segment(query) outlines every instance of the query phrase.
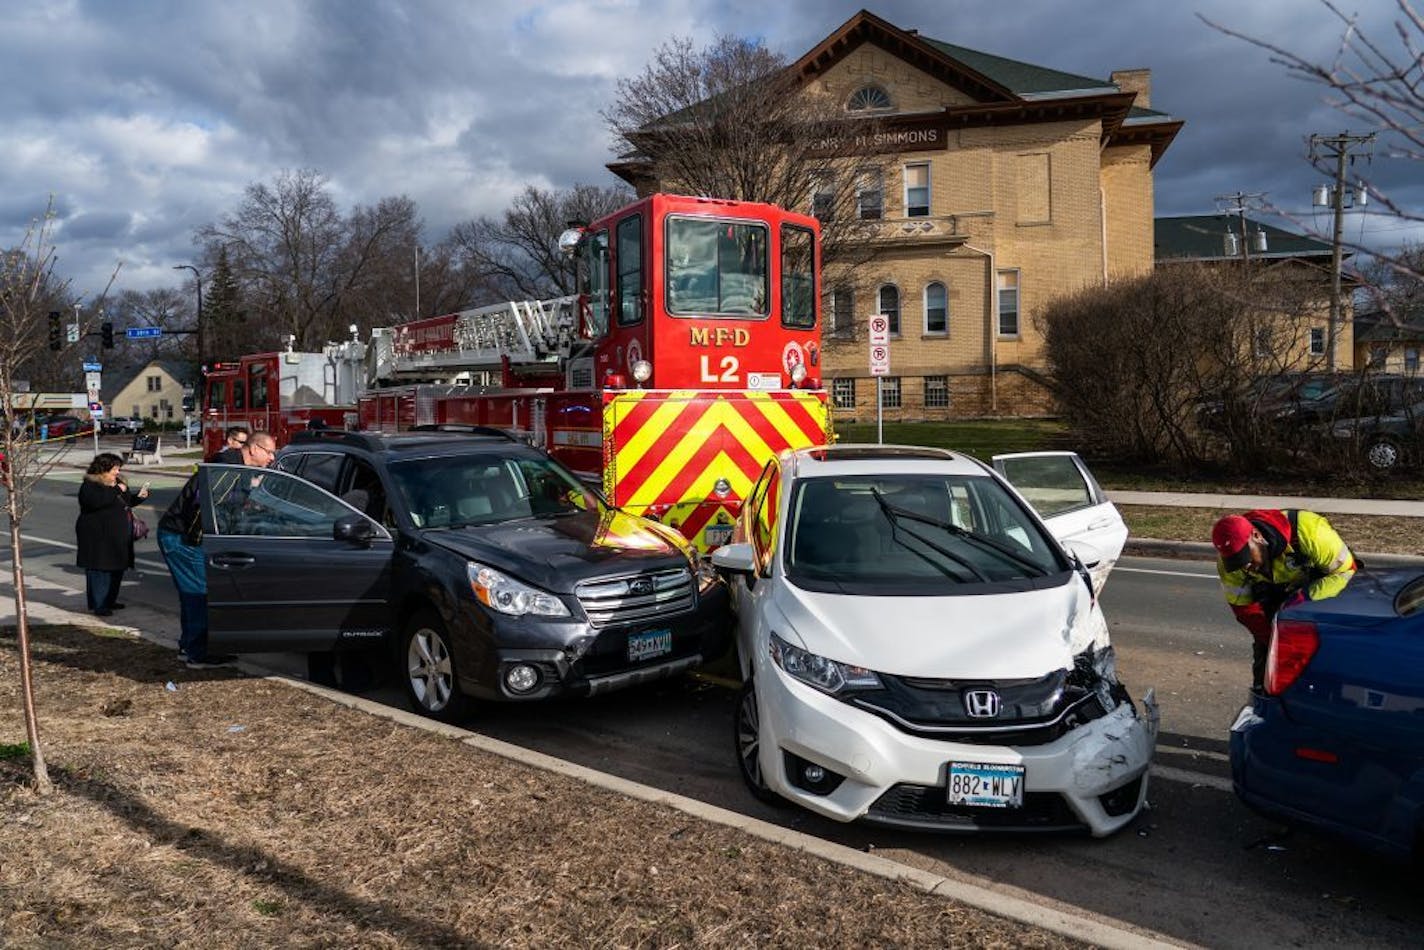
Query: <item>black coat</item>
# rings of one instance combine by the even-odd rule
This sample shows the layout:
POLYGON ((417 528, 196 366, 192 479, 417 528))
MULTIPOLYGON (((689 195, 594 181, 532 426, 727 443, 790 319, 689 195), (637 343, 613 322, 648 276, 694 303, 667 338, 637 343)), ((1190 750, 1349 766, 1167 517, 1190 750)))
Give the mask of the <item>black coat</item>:
POLYGON ((141 500, 136 493, 125 492, 118 487, 106 485, 95 476, 86 475, 78 492, 80 513, 75 525, 77 545, 77 566, 89 570, 122 571, 134 566, 134 545, 129 518, 129 508, 141 500))

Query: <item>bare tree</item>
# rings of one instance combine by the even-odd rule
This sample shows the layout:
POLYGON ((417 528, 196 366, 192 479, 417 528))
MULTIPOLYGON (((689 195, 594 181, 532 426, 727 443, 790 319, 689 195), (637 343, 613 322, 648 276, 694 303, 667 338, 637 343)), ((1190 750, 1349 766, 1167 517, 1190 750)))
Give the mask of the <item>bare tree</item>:
MULTIPOLYGON (((1356 14, 1347 15, 1331 0, 1320 0, 1321 5, 1340 23, 1340 40, 1333 56, 1327 60, 1313 60, 1270 41, 1245 34, 1202 17, 1210 27, 1267 51, 1272 61, 1284 67, 1290 74, 1325 87, 1329 91, 1327 102, 1379 135, 1385 156, 1412 162, 1424 161, 1424 87, 1419 70, 1424 59, 1424 19, 1409 0, 1396 0, 1398 15, 1394 22, 1392 38, 1371 36, 1359 27, 1356 14)), ((1346 246, 1375 255, 1387 270, 1424 280, 1418 256, 1343 241, 1346 246)), ((1383 211, 1407 223, 1424 223, 1424 213, 1396 199, 1389 190, 1366 176, 1360 178, 1383 211)), ((1332 177, 1335 170, 1323 166, 1324 158, 1316 161, 1332 177)), ((1309 222, 1300 222, 1310 231, 1309 222)))
POLYGON ((29 508, 29 491, 54 463, 41 457, 37 444, 27 436, 26 415, 33 421, 33 412, 22 405, 21 374, 49 349, 47 337, 48 316, 67 295, 67 283, 57 280, 52 272, 57 256, 51 239, 54 216, 52 199, 44 215, 30 224, 19 246, 0 254, 0 416, 0 483, 4 490, 3 510, 8 516, 23 712, 36 789, 45 794, 52 788, 41 746, 35 704, 21 530, 29 508))
POLYGON ((603 114, 618 148, 623 175, 638 181, 640 191, 651 187, 713 197, 765 202, 814 214, 822 225, 823 286, 855 289, 882 243, 880 210, 890 168, 876 143, 884 129, 884 114, 872 109, 849 112, 846 105, 854 89, 837 86, 818 74, 802 75, 781 55, 753 40, 724 36, 700 49, 689 38, 673 38, 658 49, 640 75, 619 81, 614 102, 603 114))
POLYGON ((506 299, 538 299, 575 293, 573 261, 558 249, 558 236, 573 222, 588 223, 630 203, 635 197, 631 189, 577 184, 568 190, 545 190, 530 185, 513 202, 500 220, 484 217, 455 225, 448 243, 455 256, 490 299, 474 301, 480 303, 506 299))
POLYGON ((1280 461, 1301 433, 1272 426, 1273 419, 1262 413, 1263 382, 1284 379, 1312 368, 1302 346, 1301 313, 1319 312, 1319 285, 1286 272, 1243 273, 1242 269, 1183 264, 1160 268, 1145 277, 1085 290, 1051 303, 1037 320, 1045 339, 1047 363, 1062 413, 1081 439, 1099 451, 1126 460, 1196 468, 1212 462, 1255 472, 1280 461))

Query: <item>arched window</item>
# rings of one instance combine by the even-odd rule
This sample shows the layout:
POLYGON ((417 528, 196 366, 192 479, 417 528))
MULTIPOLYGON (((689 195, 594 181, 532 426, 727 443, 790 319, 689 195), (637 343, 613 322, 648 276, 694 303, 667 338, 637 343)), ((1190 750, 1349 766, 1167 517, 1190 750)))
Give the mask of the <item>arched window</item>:
POLYGON ((883 111, 891 109, 893 104, 889 94, 880 86, 873 84, 867 84, 854 91, 849 97, 846 103, 846 111, 851 112, 860 112, 883 111))
POLYGON ((889 320, 889 332, 893 335, 899 335, 901 331, 900 320, 900 295, 897 287, 887 284, 880 286, 878 294, 878 313, 888 316, 889 320))
POLYGON ((943 283, 936 281, 926 285, 924 295, 925 333, 930 335, 937 334, 947 334, 948 330, 947 290, 943 283))

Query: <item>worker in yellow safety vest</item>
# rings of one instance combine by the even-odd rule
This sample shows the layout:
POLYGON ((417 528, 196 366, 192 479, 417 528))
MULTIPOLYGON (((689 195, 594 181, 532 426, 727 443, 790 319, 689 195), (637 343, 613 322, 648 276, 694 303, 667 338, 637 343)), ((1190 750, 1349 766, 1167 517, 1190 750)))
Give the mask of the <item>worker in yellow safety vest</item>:
POLYGON ((1217 569, 1226 599, 1238 620, 1253 636, 1253 689, 1262 686, 1274 617, 1282 607, 1339 595, 1359 566, 1350 550, 1325 518, 1305 509, 1260 509, 1223 517, 1214 524, 1211 537, 1218 554, 1217 569))

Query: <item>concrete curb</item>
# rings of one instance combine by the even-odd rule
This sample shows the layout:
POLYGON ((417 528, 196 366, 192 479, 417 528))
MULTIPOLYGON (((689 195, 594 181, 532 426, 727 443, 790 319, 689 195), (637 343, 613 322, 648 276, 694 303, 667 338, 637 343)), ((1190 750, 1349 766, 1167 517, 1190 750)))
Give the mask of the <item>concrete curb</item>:
MULTIPOLYGON (((475 749, 530 767, 563 775, 623 795, 670 807, 696 818, 731 828, 771 843, 787 846, 838 864, 1033 927, 1113 950, 1197 946, 1108 918, 1090 917, 1011 893, 1009 887, 985 880, 978 883, 918 869, 687 797, 602 772, 467 730, 279 673, 249 662, 239 662, 236 667, 246 674, 312 694, 347 708, 459 741, 475 749)), ((30 614, 43 622, 126 630, 159 646, 175 648, 176 639, 126 624, 103 622, 98 618, 31 601, 30 614)))

